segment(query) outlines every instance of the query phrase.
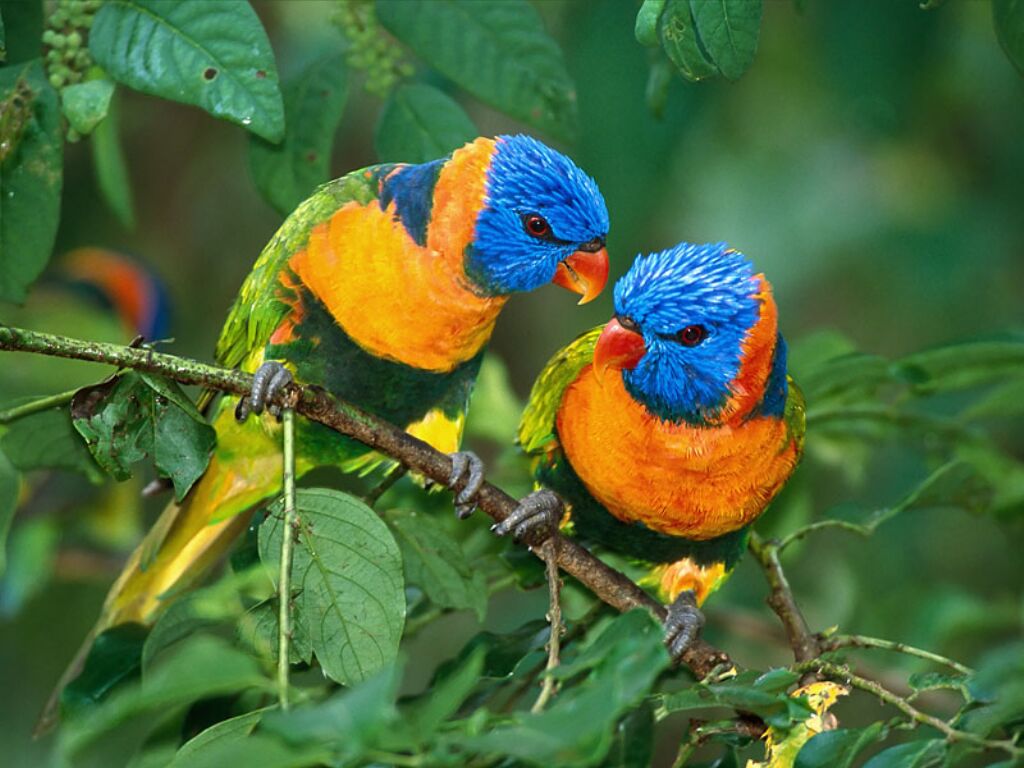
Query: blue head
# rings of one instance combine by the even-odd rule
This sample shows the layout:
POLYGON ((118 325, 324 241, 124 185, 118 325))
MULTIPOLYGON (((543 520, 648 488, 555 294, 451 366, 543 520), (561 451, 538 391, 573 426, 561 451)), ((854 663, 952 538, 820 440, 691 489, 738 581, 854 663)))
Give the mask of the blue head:
POLYGON ((527 135, 497 137, 487 174, 485 205, 477 217, 474 239, 465 255, 466 274, 488 295, 500 295, 533 290, 551 281, 584 295, 583 303, 597 296, 607 279, 608 263, 604 245, 609 226, 607 208, 595 182, 566 157, 527 135))
MULTIPOLYGON (((747 339, 761 316, 762 301, 767 300, 747 258, 722 243, 702 245, 682 243, 668 250, 637 258, 627 274, 616 283, 614 294, 616 317, 607 324, 595 350, 595 364, 600 372, 610 367, 619 369, 628 392, 658 417, 675 422, 703 423, 715 420, 735 392, 735 382, 743 361, 747 339)), ((775 345, 775 331, 772 327, 770 343, 775 345)))

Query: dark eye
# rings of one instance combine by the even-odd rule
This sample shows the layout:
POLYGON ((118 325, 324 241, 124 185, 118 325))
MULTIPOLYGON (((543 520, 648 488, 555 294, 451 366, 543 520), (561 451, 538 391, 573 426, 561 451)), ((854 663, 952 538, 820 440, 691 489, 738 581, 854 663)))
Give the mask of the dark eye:
POLYGON ((705 340, 708 334, 706 328, 701 325, 691 325, 686 327, 679 332, 677 337, 680 343, 689 347, 693 347, 698 345, 705 340))
POLYGON ((550 234, 550 227, 547 221, 539 215, 535 214, 529 214, 524 217, 524 226, 527 233, 534 237, 543 237, 550 234))

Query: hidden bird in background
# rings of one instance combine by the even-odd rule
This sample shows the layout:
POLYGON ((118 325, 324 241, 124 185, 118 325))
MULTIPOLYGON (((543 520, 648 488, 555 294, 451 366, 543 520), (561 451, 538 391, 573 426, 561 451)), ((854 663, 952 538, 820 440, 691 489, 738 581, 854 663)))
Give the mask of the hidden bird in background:
MULTIPOLYGON (((317 386, 403 428, 453 457, 452 487, 465 483, 456 500, 457 511, 468 515, 483 477, 478 458, 457 452, 471 390, 497 316, 510 295, 553 282, 592 299, 602 290, 609 271, 605 246, 609 215, 595 182, 564 156, 528 136, 478 138, 444 158, 418 165, 387 164, 356 171, 321 187, 292 213, 262 252, 232 308, 217 345, 216 358, 223 365, 255 373, 253 391, 234 408, 223 397, 210 411, 219 441, 207 471, 180 505, 171 504, 136 550, 110 592, 95 631, 126 622, 150 623, 167 601, 161 598, 199 576, 247 526, 252 508, 281 490, 280 427, 274 417, 245 418, 277 409, 269 402, 292 379, 317 386)), ((362 445, 314 422, 298 422, 296 472, 332 464, 346 471, 368 471, 385 460, 362 445)))
MULTIPOLYGON (((749 527, 783 486, 801 458, 805 426, 803 396, 786 373, 786 346, 777 326, 777 310, 768 281, 741 254, 723 244, 682 245, 637 259, 614 290, 615 316, 604 326, 586 332, 552 358, 534 385, 519 430, 519 443, 533 459, 537 483, 565 498, 572 530, 583 539, 651 564, 663 596, 670 605, 666 627, 671 651, 678 657, 693 640, 703 622, 698 606, 726 579, 746 545, 749 527)), ((527 496, 514 514, 494 528, 498 533, 524 536, 533 527, 556 525, 562 505, 548 489, 527 496)))

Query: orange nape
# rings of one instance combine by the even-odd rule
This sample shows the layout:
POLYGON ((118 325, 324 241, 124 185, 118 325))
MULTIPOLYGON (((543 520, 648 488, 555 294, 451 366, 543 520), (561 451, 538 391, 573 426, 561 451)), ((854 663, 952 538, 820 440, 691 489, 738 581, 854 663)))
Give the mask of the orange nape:
POLYGON ((684 591, 693 590, 696 596, 698 606, 702 605, 709 595, 720 587, 729 575, 722 562, 718 562, 705 566, 698 565, 692 558, 684 558, 675 562, 655 567, 650 580, 657 585, 660 599, 669 605, 684 591))
POLYGON ((600 381, 593 367, 589 365, 565 391, 556 422, 562 450, 591 495, 619 520, 628 523, 640 522, 655 531, 694 540, 706 540, 732 532, 753 520, 782 487, 799 458, 797 442, 791 440, 784 420, 759 416, 712 426, 696 426, 662 421, 631 397, 618 374, 600 381))

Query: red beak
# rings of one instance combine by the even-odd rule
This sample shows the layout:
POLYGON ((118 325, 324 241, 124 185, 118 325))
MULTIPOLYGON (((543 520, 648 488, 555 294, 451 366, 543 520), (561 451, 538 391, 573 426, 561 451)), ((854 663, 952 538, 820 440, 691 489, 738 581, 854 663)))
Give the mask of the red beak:
POLYGON ((580 249, 575 252, 568 258, 558 264, 553 283, 583 296, 578 304, 584 304, 596 298, 602 291, 607 281, 609 270, 609 262, 606 248, 600 247, 595 250, 580 249))
POLYGON ((616 317, 607 323, 598 339, 594 350, 593 365, 598 378, 602 379, 609 368, 619 370, 634 368, 646 352, 644 340, 641 334, 622 325, 616 317))

